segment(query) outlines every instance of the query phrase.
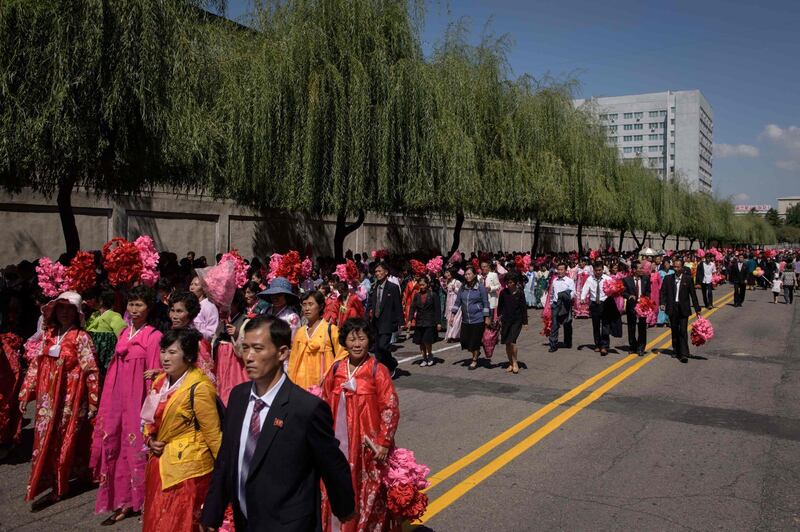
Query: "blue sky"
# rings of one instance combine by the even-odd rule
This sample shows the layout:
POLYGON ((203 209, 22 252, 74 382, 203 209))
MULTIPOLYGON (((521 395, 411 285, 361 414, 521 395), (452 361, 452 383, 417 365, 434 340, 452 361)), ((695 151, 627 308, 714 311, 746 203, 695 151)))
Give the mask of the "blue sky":
MULTIPOLYGON (((507 35, 513 44, 508 58, 514 75, 576 77, 581 84, 579 97, 606 96, 669 90, 700 89, 714 109, 714 194, 732 198, 735 203, 775 204, 777 196, 800 195, 800 0, 609 1, 587 0, 540 1, 536 0, 461 0, 449 2, 426 1, 425 25, 422 34, 426 52, 433 48, 450 22, 460 20, 468 22, 477 43, 486 26, 493 35, 507 35)), ((250 0, 229 0, 227 16, 238 18, 250 9, 250 0)))

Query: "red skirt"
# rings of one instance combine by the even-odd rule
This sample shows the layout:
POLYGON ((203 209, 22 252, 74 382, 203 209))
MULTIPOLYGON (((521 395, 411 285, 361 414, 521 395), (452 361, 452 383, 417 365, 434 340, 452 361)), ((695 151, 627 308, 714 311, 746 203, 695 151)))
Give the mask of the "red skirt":
POLYGON ((143 532, 178 532, 182 531, 191 532, 196 532, 200 530, 200 520, 201 510, 211 482, 211 473, 198 477, 188 479, 166 490, 162 490, 158 457, 151 456, 147 462, 145 485, 145 499, 143 513, 143 532))

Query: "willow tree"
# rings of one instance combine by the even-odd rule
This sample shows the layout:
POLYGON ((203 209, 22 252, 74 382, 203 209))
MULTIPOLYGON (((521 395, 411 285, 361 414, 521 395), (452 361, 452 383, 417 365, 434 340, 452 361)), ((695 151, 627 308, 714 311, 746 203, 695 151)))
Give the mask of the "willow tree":
POLYGON ((617 211, 619 215, 614 226, 620 230, 619 250, 623 248, 625 234, 629 231, 636 244, 637 251, 643 247, 649 232, 658 229, 658 221, 654 215, 657 210, 657 204, 660 197, 660 188, 658 178, 653 170, 645 167, 639 159, 618 162, 614 176, 615 177, 616 197, 620 199, 617 211), (643 230, 641 241, 636 235, 636 230, 643 230))
POLYGON ((436 173, 441 176, 441 187, 432 209, 455 217, 451 253, 459 248, 461 228, 466 214, 485 216, 496 212, 501 198, 497 186, 497 178, 503 176, 501 168, 508 156, 507 145, 504 139, 510 134, 510 115, 513 104, 508 81, 507 40, 485 35, 478 46, 467 44, 465 25, 455 23, 449 27, 442 41, 436 48, 428 68, 435 105, 436 123, 435 165, 436 173))
POLYGON ((59 0, 43 2, 38 0, 4 0, 0 5, 0 127, 0 186, 13 193, 28 187, 49 197, 56 196, 68 256, 74 254, 81 245, 71 202, 72 191, 79 187, 100 194, 134 193, 155 185, 197 186, 197 174, 212 173, 216 151, 213 136, 214 128, 203 102, 212 92, 213 76, 202 75, 208 65, 208 41, 203 38, 203 28, 216 23, 199 8, 212 2, 189 0, 164 2, 160 0, 59 0))
POLYGON ((422 153, 431 136, 433 116, 428 112, 431 100, 419 79, 425 75, 419 38, 406 2, 391 0, 301 0, 285 3, 278 0, 261 5, 255 20, 256 30, 242 49, 232 50, 231 61, 239 65, 226 73, 216 110, 220 123, 229 124, 232 134, 225 135, 226 160, 213 188, 215 193, 261 209, 283 209, 337 217, 333 248, 337 257, 342 258, 344 238, 362 223, 366 212, 404 212, 407 197, 420 182, 419 176, 427 170, 422 153), (355 215, 355 223, 346 222, 355 215))

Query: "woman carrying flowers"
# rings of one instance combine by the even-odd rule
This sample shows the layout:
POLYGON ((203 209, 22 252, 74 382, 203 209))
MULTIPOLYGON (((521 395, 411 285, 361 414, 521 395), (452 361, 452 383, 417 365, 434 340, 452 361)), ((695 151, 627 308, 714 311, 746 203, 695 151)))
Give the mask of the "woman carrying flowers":
POLYGON ((349 356, 333 365, 322 384, 322 397, 330 406, 334 416, 334 429, 341 448, 351 466, 358 518, 344 523, 336 523, 328 502, 323 495, 323 530, 328 531, 337 529, 346 532, 373 530, 399 530, 400 524, 389 516, 386 491, 381 488, 381 470, 390 451, 394 446, 394 437, 399 421, 399 407, 397 395, 388 370, 369 354, 373 334, 367 322, 362 319, 351 319, 346 321, 339 333, 339 344, 347 349, 349 356))

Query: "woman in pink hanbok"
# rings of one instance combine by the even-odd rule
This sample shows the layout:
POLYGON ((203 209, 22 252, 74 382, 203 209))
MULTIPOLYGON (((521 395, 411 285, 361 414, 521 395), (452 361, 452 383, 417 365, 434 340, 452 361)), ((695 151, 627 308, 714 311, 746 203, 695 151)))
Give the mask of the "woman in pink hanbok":
POLYGON ((141 511, 144 499, 144 480, 147 455, 143 450, 144 444, 141 428, 140 411, 152 380, 144 378, 146 372, 160 368, 159 345, 162 333, 148 323, 150 316, 155 314, 155 292, 146 286, 136 286, 128 293, 127 312, 132 325, 122 330, 107 372, 94 431, 90 465, 95 479, 99 484, 95 508, 96 513, 114 511, 101 525, 112 525, 141 511))
POLYGON ((572 273, 572 269, 570 269, 570 275, 575 283, 576 287, 576 294, 573 300, 573 318, 588 318, 590 314, 588 302, 581 303, 579 295, 586 281, 591 275, 591 270, 585 258, 582 258, 575 270, 574 274, 572 273))
MULTIPOLYGON (((444 278, 446 290, 446 294, 445 313, 455 305, 455 301, 459 290, 462 284, 455 276, 453 270, 446 270, 444 274, 444 278)), ((450 342, 455 342, 459 340, 461 324, 461 310, 460 307, 452 319, 452 323, 448 327, 445 336, 445 341, 450 342)))
POLYGON ((242 328, 247 320, 245 297, 241 290, 237 290, 233 298, 231 305, 229 317, 222 321, 220 328, 213 342, 213 348, 217 381, 217 393, 223 404, 227 405, 228 398, 233 387, 248 380, 241 352, 238 348, 242 328))

